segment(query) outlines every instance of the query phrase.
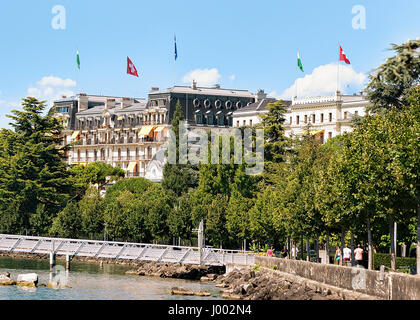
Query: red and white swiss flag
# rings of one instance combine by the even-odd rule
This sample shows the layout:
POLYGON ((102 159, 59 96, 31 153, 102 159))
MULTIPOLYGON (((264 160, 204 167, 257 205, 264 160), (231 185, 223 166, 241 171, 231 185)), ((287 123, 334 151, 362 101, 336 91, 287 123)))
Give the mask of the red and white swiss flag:
POLYGON ((131 58, 127 57, 127 74, 134 75, 132 76, 137 76, 138 78, 138 74, 136 69, 134 65, 130 59, 131 58))
POLYGON ((350 64, 350 62, 348 58, 346 56, 340 44, 340 50, 339 61, 343 61, 347 64, 350 64))

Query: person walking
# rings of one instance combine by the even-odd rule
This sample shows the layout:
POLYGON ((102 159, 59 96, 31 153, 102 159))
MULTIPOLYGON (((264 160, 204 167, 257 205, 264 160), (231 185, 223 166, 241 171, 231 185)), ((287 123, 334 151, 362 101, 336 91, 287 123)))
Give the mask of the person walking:
POLYGON ((343 265, 348 265, 350 263, 351 257, 351 249, 347 247, 349 246, 346 243, 345 246, 343 249, 343 265))
POLYGON ((294 244, 291 251, 292 255, 292 259, 297 259, 297 254, 299 251, 295 244, 294 244))
POLYGON ((288 258, 288 251, 285 245, 283 249, 281 252, 282 257, 284 258, 288 258))
POLYGON ((338 246, 336 246, 336 250, 334 259, 337 264, 340 265, 341 255, 341 248, 338 246))
POLYGON ((354 251, 355 255, 355 258, 357 266, 362 266, 363 264, 363 256, 364 250, 362 249, 360 244, 359 243, 357 247, 354 251))

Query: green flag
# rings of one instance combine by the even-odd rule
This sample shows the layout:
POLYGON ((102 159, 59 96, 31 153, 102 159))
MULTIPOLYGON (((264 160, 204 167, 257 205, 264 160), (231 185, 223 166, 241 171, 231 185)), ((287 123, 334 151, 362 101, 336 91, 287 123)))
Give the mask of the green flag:
POLYGON ((299 54, 299 50, 297 53, 297 64, 301 71, 304 72, 302 62, 299 54))
POLYGON ((80 68, 80 61, 79 52, 77 48, 77 64, 79 70, 80 68))

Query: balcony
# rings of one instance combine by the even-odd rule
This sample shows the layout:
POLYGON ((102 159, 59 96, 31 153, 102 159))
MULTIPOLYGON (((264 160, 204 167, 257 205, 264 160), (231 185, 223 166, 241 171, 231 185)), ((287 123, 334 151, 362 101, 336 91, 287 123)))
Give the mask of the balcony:
POLYGON ((112 161, 134 161, 147 160, 151 160, 152 156, 150 155, 138 155, 136 156, 116 156, 112 157, 112 161))
POLYGON ((167 138, 152 138, 147 136, 147 137, 136 138, 134 137, 130 137, 127 139, 122 138, 118 139, 114 139, 114 138, 107 140, 108 141, 97 139, 82 139, 76 142, 74 146, 92 146, 115 145, 124 145, 141 144, 158 143, 162 143, 166 142, 167 138))
POLYGON ((145 173, 143 172, 126 172, 126 177, 129 178, 140 177, 144 177, 145 175, 145 173))

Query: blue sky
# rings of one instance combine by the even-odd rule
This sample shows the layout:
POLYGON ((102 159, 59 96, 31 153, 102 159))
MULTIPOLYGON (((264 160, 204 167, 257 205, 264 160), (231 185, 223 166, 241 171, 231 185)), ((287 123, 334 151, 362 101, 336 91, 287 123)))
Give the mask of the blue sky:
POLYGON ((0 37, 2 49, 0 53, 0 127, 5 127, 9 121, 4 115, 17 106, 21 98, 31 94, 50 100, 63 94, 82 92, 107 95, 145 97, 152 86, 166 88, 175 84, 184 85, 193 77, 198 78, 200 84, 218 83, 227 88, 247 89, 254 92, 261 88, 275 96, 285 97, 292 92, 296 76, 296 53, 299 48, 305 73, 297 73, 303 79, 298 86, 298 95, 313 94, 325 94, 333 90, 336 69, 329 64, 337 63, 339 42, 342 46, 351 62, 351 67, 341 66, 342 88, 349 93, 361 90, 366 82, 366 75, 393 53, 386 50, 393 43, 401 43, 420 36, 420 0, 297 1, 250 1, 244 0, 180 1, 111 1, 47 0, 37 1, 1 0, 0 5, 0 37), (57 30, 52 27, 52 7, 62 5, 66 11, 66 28, 57 30), (366 30, 354 29, 352 7, 361 4, 366 10, 366 30), (128 55, 139 72, 140 78, 126 75, 126 59, 128 55), (174 32, 177 36, 178 60, 174 63, 174 32), (81 71, 76 69, 76 47, 80 51, 81 71), (195 70, 192 77, 187 75, 195 70))

